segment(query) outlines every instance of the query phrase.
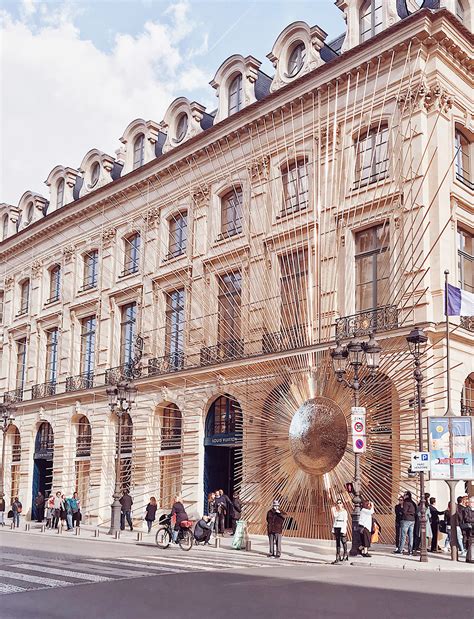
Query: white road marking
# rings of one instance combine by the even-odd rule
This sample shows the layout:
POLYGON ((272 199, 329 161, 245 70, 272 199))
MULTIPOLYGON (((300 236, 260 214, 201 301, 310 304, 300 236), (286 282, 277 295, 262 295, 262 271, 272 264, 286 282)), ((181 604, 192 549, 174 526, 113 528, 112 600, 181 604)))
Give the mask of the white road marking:
POLYGON ((47 574, 72 577, 93 582, 103 582, 111 580, 111 578, 87 573, 64 569, 59 569, 48 566, 39 566, 25 563, 27 564, 15 564, 14 567, 19 569, 36 572, 37 571, 47 574))
POLYGON ((0 595, 4 594, 21 592, 27 590, 26 588, 18 586, 8 584, 0 583, 0 595))
POLYGON ((65 581, 54 579, 19 573, 14 572, 10 571, 0 570, 0 577, 3 577, 9 579, 31 582, 44 585, 51 587, 58 587, 71 585, 72 583, 65 581))

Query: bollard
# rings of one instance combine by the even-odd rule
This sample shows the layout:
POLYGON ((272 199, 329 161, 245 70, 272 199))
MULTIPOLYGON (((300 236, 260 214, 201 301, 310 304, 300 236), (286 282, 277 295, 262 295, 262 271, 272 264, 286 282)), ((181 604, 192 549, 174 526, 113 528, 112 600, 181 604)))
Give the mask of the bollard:
POLYGON ((97 538, 99 537, 100 531, 97 527, 94 532, 94 537, 97 538))
POLYGON ((10 527, 12 530, 16 527, 14 527, 14 523, 12 520, 10 527))
POLYGON ((245 544, 245 551, 246 551, 250 552, 251 550, 251 541, 249 540, 247 540, 245 544))
POLYGON ((45 525, 41 525, 40 531, 43 533, 44 533, 46 529, 45 525))
POLYGON ((143 533, 141 532, 137 532, 137 542, 142 541, 143 535, 143 533))
POLYGON ((30 525, 29 523, 25 523, 25 531, 30 531, 30 525))
POLYGON ((216 536, 215 543, 215 548, 218 549, 220 548, 220 538, 216 536))
POLYGON ((75 527, 75 535, 78 536, 80 535, 80 527, 75 527))
POLYGON ((62 524, 58 525, 58 530, 57 528, 58 534, 62 534, 62 525, 60 525, 62 524))
POLYGON ((115 536, 114 536, 116 540, 120 539, 120 530, 118 530, 115 532, 115 536))

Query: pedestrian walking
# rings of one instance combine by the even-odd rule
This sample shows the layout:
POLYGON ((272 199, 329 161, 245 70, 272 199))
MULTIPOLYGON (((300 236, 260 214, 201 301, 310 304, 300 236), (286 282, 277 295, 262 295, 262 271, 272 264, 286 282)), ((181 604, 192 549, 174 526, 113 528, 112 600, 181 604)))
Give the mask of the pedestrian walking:
POLYGON ((63 512, 65 513, 66 519, 67 530, 72 532, 73 528, 73 517, 72 506, 71 504, 72 498, 70 498, 64 497, 63 506, 63 512))
POLYGON ((46 528, 52 528, 52 524, 54 515, 54 501, 55 497, 51 494, 46 504, 46 528))
POLYGON ((188 516, 183 505, 181 497, 178 495, 174 497, 174 502, 172 507, 171 516, 175 523, 173 531, 173 540, 176 544, 178 538, 178 534, 180 530, 180 526, 183 521, 189 520, 188 516))
POLYGON ((463 533, 461 528, 461 524, 464 518, 465 501, 463 496, 459 496, 457 499, 456 513, 454 518, 455 522, 451 524, 451 530, 455 527, 457 538, 457 542, 459 550, 459 556, 461 557, 466 556, 467 553, 464 544, 464 540, 463 533))
POLYGON ((44 518, 45 497, 43 496, 42 492, 38 491, 37 495, 34 502, 36 519, 38 523, 42 523, 44 518))
POLYGON ((150 533, 152 528, 153 522, 155 521, 157 508, 157 503, 156 499, 153 495, 149 500, 149 502, 146 507, 145 519, 147 526, 147 532, 150 533))
POLYGON ((232 499, 231 517, 232 531, 233 536, 236 530, 237 525, 237 521, 240 520, 242 511, 242 503, 238 493, 234 493, 232 499))
POLYGON ((19 528, 20 524, 20 515, 22 512, 22 505, 18 498, 19 497, 15 497, 13 502, 12 505, 13 523, 13 527, 19 528))
POLYGON ((464 515, 463 528, 465 532, 466 538, 466 546, 467 550, 466 559, 466 563, 474 563, 474 496, 469 497, 469 502, 468 507, 465 508, 464 515))
POLYGON ((53 501, 53 509, 52 528, 54 529, 58 528, 61 515, 61 508, 62 500, 60 490, 55 495, 53 501))
POLYGON ((403 513, 403 503, 404 499, 402 495, 398 498, 398 502, 394 509, 395 515, 395 533, 396 541, 395 545, 397 549, 400 542, 400 536, 401 524, 403 513))
POLYGON ((217 490, 216 495, 217 519, 218 526, 217 528, 220 535, 224 536, 225 532, 225 521, 228 510, 228 497, 224 494, 223 490, 217 490))
POLYGON ((332 532, 335 537, 336 545, 336 558, 333 564, 348 560, 347 545, 347 528, 348 514, 344 507, 342 500, 338 498, 334 510, 334 516, 332 532), (343 554, 341 557, 341 544, 343 548, 343 554))
POLYGON ((408 554, 412 556, 413 552, 414 531, 417 508, 410 491, 406 491, 403 496, 402 516, 400 534, 400 540, 398 548, 394 552, 397 554, 402 554, 404 549, 405 543, 408 537, 408 554))
POLYGON ((1 496, 0 497, 0 526, 5 526, 5 513, 6 505, 5 500, 3 495, 1 496))
POLYGON ((281 512, 278 500, 274 500, 272 504, 272 508, 268 511, 266 517, 267 527, 267 531, 269 539, 269 552, 268 557, 280 558, 281 554, 281 544, 285 514, 281 512))
POLYGON ((359 525, 361 541, 359 548, 362 557, 370 557, 368 551, 371 545, 372 529, 373 522, 374 506, 372 502, 368 500, 364 500, 362 503, 362 508, 359 517, 359 525))
POLYGON ((131 515, 132 511, 133 500, 128 491, 125 489, 122 496, 119 501, 121 505, 121 519, 120 526, 121 530, 125 530, 125 519, 128 524, 131 532, 133 529, 133 524, 131 515))
POLYGON ((439 525, 440 524, 439 517, 443 515, 443 512, 439 512, 436 506, 436 497, 430 497, 429 502, 429 508, 431 519, 431 528, 432 534, 430 552, 437 552, 441 550, 439 547, 438 542, 440 528, 439 525))
POLYGON ((194 538, 196 542, 200 543, 204 542, 204 545, 209 545, 209 541, 211 537, 212 532, 212 528, 209 522, 209 516, 203 516, 196 524, 194 530, 194 538))

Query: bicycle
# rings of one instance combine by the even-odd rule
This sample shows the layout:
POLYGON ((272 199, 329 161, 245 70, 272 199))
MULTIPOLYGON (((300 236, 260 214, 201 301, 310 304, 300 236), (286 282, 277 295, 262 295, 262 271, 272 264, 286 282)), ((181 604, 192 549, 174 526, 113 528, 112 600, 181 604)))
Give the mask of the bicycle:
MULTIPOLYGON (((172 533, 171 514, 163 514, 159 519, 159 525, 155 538, 156 545, 162 549, 168 548, 173 540, 172 533)), ((191 529, 192 525, 192 521, 183 521, 180 525, 180 529, 179 529, 176 543, 178 543, 182 551, 189 551, 193 545, 193 535, 191 529)))

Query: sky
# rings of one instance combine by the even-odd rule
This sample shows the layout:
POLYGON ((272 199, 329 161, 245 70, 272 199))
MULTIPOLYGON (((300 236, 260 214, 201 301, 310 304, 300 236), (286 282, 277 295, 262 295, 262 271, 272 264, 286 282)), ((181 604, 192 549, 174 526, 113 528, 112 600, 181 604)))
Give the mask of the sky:
POLYGON ((0 12, 0 202, 16 205, 26 189, 35 191, 49 198, 49 191, 44 181, 57 164, 78 168, 85 154, 94 147, 114 156, 120 145, 119 140, 128 124, 137 117, 161 122, 169 104, 179 96, 185 96, 206 106, 209 111, 216 108, 215 91, 209 84, 220 64, 232 54, 252 55, 262 61, 262 69, 272 76, 273 67, 266 57, 280 32, 290 23, 297 20, 320 26, 328 35, 327 42, 344 32, 343 14, 331 0, 239 0, 180 0, 170 1, 148 0, 18 1, 2 0, 0 12))

